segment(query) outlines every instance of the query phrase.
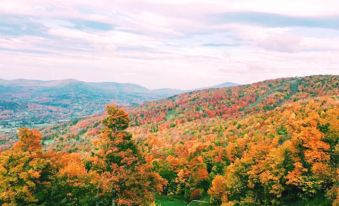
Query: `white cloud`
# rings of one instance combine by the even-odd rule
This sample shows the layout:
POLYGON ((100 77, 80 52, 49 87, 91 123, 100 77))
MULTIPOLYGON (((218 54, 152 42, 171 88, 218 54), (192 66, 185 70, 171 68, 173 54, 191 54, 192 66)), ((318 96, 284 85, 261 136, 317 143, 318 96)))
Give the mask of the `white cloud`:
POLYGON ((153 88, 165 87, 190 88, 206 86, 228 81, 243 83, 284 76, 333 73, 339 75, 339 63, 336 58, 339 54, 339 28, 322 28, 297 26, 266 26, 241 22, 211 21, 210 16, 214 17, 226 12, 260 12, 283 15, 322 18, 326 16, 339 16, 339 0, 286 0, 282 1, 260 0, 161 0, 99 0, 95 1, 83 0, 35 0, 29 1, 1 0, 0 15, 5 20, 0 20, 0 64, 1 78, 63 79, 64 78, 75 78, 90 81, 107 81, 134 82, 153 88), (1 30, 1 25, 7 18, 14 18, 28 28, 39 25, 38 32, 28 33, 16 31, 15 35, 1 30), (113 29, 95 28, 97 23, 109 24, 113 29), (94 23, 90 29, 78 27, 89 22, 94 23))

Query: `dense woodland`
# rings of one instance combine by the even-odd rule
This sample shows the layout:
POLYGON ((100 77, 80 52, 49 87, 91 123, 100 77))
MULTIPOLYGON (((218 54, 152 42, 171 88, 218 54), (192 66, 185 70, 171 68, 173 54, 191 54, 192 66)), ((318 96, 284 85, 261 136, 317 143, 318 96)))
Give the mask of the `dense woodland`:
POLYGON ((19 140, 12 148, 1 153, 0 160, 0 204, 4 205, 111 205, 114 203, 120 205, 146 205, 152 202, 154 197, 154 193, 161 192, 166 182, 158 173, 154 172, 151 166, 146 161, 144 156, 140 152, 128 132, 124 131, 128 126, 129 122, 127 113, 118 109, 114 106, 107 106, 107 115, 103 122, 105 127, 100 135, 94 146, 90 155, 84 156, 78 153, 69 153, 50 151, 43 151, 41 144, 41 135, 37 130, 21 129, 18 131, 19 140))
POLYGON ((19 140, 14 146, 0 153, 0 204, 5 205, 142 205, 160 204, 155 199, 160 196, 182 199, 188 203, 194 200, 200 200, 212 205, 307 205, 339 205, 338 181, 339 117, 339 76, 328 75, 270 80, 249 85, 202 90, 179 95, 163 100, 150 102, 137 107, 127 108, 108 106, 104 114, 78 120, 46 128, 42 131, 43 137, 37 130, 21 129, 18 134, 19 140))

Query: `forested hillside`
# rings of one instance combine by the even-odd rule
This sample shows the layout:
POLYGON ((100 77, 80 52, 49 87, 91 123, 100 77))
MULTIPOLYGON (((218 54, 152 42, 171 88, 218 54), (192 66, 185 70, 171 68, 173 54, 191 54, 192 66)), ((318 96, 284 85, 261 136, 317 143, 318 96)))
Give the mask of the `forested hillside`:
MULTIPOLYGON (((79 164, 87 165, 90 161, 99 162, 92 156, 99 153, 101 157, 108 155, 116 161, 131 156, 130 150, 144 158, 137 160, 150 169, 147 173, 153 177, 152 181, 157 181, 157 189, 150 188, 146 191, 158 191, 164 196, 181 199, 188 203, 197 199, 206 205, 307 205, 334 205, 339 203, 337 175, 338 175, 339 108, 339 77, 331 75, 271 80, 229 88, 219 88, 196 91, 179 95, 163 100, 146 103, 140 106, 125 109, 129 114, 130 128, 126 130, 132 134, 136 150, 132 149, 121 153, 113 146, 111 150, 106 146, 122 144, 125 134, 113 142, 107 141, 107 132, 116 127, 124 130, 128 121, 124 119, 110 119, 112 111, 108 109, 105 115, 99 115, 47 128, 43 132, 42 144, 46 150, 76 157, 79 164), (92 151, 99 146, 108 149, 103 153, 92 151)), ((136 196, 131 202, 116 202, 122 205, 135 205, 142 204, 136 196)), ((87 181, 96 182, 98 177, 89 175, 87 181)), ((126 188, 128 195, 138 191, 126 188)), ((132 144, 123 144, 122 148, 131 148, 132 144)), ((153 200, 150 194, 149 203, 153 200)), ((89 166, 87 172, 93 167, 89 166)), ((3 152, 2 156, 8 152, 3 152)))
MULTIPOLYGON (((140 130, 139 134, 143 137, 149 133, 153 134, 163 130, 167 130, 173 128, 186 122, 191 122, 191 124, 202 125, 194 121, 207 122, 212 119, 217 118, 224 120, 240 118, 247 115, 259 113, 265 113, 285 104, 324 96, 332 96, 336 97, 339 93, 339 76, 323 75, 325 76, 314 76, 299 78, 290 78, 271 80, 260 82, 253 84, 233 87, 229 88, 209 89, 191 92, 178 95, 162 100, 149 102, 137 107, 124 107, 129 114, 131 121, 132 130, 140 130)), ((66 136, 76 137, 86 142, 86 139, 81 139, 82 137, 94 135, 100 131, 102 115, 98 115, 88 118, 82 119, 48 128, 44 131, 47 139, 58 141, 58 139, 54 139, 55 134, 63 133, 66 136)), ((78 141, 75 145, 79 145, 78 141)), ((50 144, 50 141, 45 142, 50 144)))
POLYGON ((179 95, 163 100, 149 102, 144 104, 129 111, 133 125, 142 125, 146 124, 161 125, 171 122, 182 122, 191 121, 197 119, 218 117, 228 118, 256 112, 268 111, 282 105, 287 102, 294 102, 302 99, 334 94, 339 94, 339 87, 338 76, 312 76, 301 78, 291 78, 271 80, 256 83, 248 85, 226 88, 203 90, 196 92, 192 92, 179 95))
POLYGON ((77 153, 68 153, 53 151, 44 151, 41 145, 41 134, 36 130, 20 129, 18 133, 19 140, 12 148, 0 153, 0 205, 88 205, 148 205, 154 201, 154 194, 161 192, 166 182, 159 174, 153 171, 151 166, 145 159, 144 155, 138 148, 132 139, 130 134, 125 131, 129 124, 128 114, 114 106, 106 106, 107 114, 103 122, 104 128, 102 132, 93 146, 90 154, 84 155, 77 153))

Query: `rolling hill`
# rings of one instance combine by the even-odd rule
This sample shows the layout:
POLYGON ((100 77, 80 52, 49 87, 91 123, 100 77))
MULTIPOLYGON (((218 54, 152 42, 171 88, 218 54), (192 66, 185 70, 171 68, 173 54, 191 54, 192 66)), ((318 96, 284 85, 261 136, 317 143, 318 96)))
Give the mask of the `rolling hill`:
MULTIPOLYGON (((179 125, 188 124, 196 124, 200 126, 212 119, 220 119, 224 121, 241 118, 245 116, 268 112, 287 104, 309 99, 332 96, 337 97, 339 94, 339 77, 334 75, 320 75, 318 76, 313 76, 294 78, 288 78, 269 80, 248 85, 241 85, 233 87, 216 88, 194 91, 173 96, 162 100, 150 101, 134 107, 124 107, 129 114, 131 122, 131 131, 138 131, 137 137, 143 138, 149 134, 156 134, 160 131, 166 131, 171 130, 179 125)), ((72 137, 86 137, 95 136, 96 132, 100 132, 100 122, 103 115, 96 115, 91 117, 80 119, 50 127, 45 129, 46 139, 53 139, 59 132, 72 137), (56 135, 55 131, 58 131, 56 135)), ((66 140, 69 138, 62 138, 66 140)))

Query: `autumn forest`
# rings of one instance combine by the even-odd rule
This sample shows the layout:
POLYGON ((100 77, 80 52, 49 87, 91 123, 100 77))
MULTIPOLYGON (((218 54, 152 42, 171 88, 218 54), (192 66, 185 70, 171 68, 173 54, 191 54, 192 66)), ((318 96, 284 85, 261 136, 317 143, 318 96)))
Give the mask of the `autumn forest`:
POLYGON ((339 121, 339 77, 335 75, 317 75, 304 77, 284 78, 263 81, 252 84, 218 88, 210 88, 183 93, 160 100, 149 101, 137 106, 130 106, 107 104, 104 113, 83 117, 38 128, 19 128, 16 137, 8 136, 11 141, 1 145, 0 156, 0 206, 25 205, 83 205, 94 206, 123 205, 127 206, 148 205, 293 205, 339 205, 338 179, 339 121))

